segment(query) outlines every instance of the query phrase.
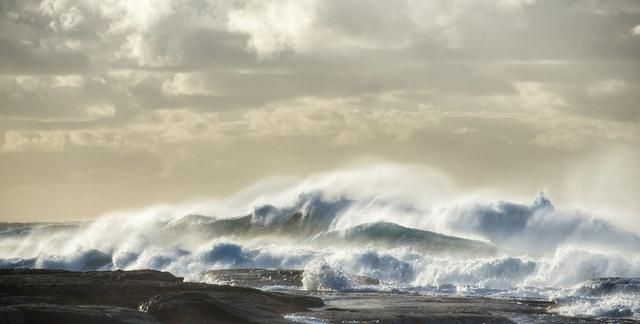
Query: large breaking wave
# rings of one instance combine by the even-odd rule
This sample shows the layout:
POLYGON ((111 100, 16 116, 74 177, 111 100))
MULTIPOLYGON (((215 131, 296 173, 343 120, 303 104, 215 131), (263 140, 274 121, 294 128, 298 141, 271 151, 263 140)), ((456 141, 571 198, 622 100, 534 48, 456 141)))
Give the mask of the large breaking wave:
POLYGON ((145 268, 164 270, 198 281, 200 272, 212 269, 256 267, 305 269, 304 287, 315 289, 356 289, 346 274, 363 275, 381 280, 387 288, 434 294, 454 294, 510 297, 552 298, 565 305, 557 310, 563 313, 629 317, 640 316, 637 300, 640 284, 632 282, 633 289, 615 289, 595 295, 586 288, 594 277, 640 277, 640 236, 589 215, 587 211, 557 209, 542 192, 529 203, 475 199, 455 195, 447 179, 436 172, 395 165, 382 165, 320 175, 300 181, 268 181, 260 183, 226 199, 178 206, 157 206, 138 211, 114 213, 89 222, 53 224, 0 224, 0 267, 27 267, 78 270, 134 269, 145 268))

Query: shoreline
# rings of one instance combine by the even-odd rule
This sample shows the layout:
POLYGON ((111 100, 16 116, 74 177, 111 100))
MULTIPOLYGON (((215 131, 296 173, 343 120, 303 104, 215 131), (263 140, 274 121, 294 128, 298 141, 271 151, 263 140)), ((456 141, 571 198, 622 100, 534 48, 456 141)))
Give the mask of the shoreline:
MULTIPOLYGON (((338 323, 347 321, 353 323, 514 323, 524 320, 541 319, 548 323, 600 323, 609 321, 592 318, 572 318, 557 315, 547 312, 554 302, 499 299, 479 297, 437 297, 403 293, 362 291, 358 292, 325 292, 298 290, 286 293, 261 290, 247 287, 188 282, 167 272, 151 270, 74 272, 59 270, 22 269, 0 269, 0 324, 55 323, 155 324, 202 323, 288 323, 297 322, 338 323)), ((223 270, 227 277, 235 274, 246 279, 248 274, 257 271, 272 271, 265 269, 223 270)), ((277 270, 278 273, 299 275, 299 270, 277 270)), ((615 319, 615 323, 637 323, 637 321, 615 319)))

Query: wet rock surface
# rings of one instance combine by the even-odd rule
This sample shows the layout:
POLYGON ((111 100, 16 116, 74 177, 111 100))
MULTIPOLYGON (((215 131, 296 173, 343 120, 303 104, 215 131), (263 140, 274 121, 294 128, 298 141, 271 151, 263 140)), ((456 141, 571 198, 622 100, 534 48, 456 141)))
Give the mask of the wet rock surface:
MULTIPOLYGON (((22 269, 18 270, 0 270, 0 324, 59 323, 149 324, 216 323, 284 323, 288 322, 339 323, 582 323, 634 323, 632 320, 613 320, 565 317, 550 313, 549 309, 556 306, 553 302, 461 297, 433 297, 407 293, 387 292, 311 292, 298 289, 288 290, 289 294, 257 290, 252 288, 185 282, 169 273, 147 270, 131 271, 79 272, 22 269)), ((299 282, 303 272, 296 270, 241 269, 210 272, 245 280, 242 284, 268 283, 272 285, 277 282, 299 282), (261 275, 270 280, 257 280, 261 275)))
POLYGON ((55 324, 78 323, 116 324, 158 324, 160 322, 150 315, 133 309, 121 307, 90 305, 69 305, 47 304, 21 304, 8 307, 19 312, 21 319, 5 322, 8 323, 48 323, 55 324))
POLYGON ((186 322, 199 323, 285 322, 283 314, 306 311, 310 307, 318 307, 323 305, 321 299, 315 297, 293 296, 281 293, 264 292, 256 289, 185 282, 169 273, 148 270, 132 271, 90 272, 76 272, 37 270, 0 270, 0 323, 178 323, 187 312, 191 315, 186 322))

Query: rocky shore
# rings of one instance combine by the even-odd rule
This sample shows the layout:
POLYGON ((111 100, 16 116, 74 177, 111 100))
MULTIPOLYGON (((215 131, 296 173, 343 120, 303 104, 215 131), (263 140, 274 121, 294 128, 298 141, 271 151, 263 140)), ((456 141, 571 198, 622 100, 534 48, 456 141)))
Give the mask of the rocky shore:
POLYGON ((169 273, 148 270, 132 271, 86 272, 74 272, 43 270, 19 270, 0 270, 0 324, 37 323, 67 324, 76 323, 137 323, 141 324, 162 323, 166 324, 199 323, 245 323, 264 322, 273 323, 288 322, 283 316, 291 313, 308 311, 311 307, 320 307, 324 305, 321 299, 316 297, 296 296, 279 293, 265 292, 250 288, 184 282, 182 278, 176 277, 169 273))
MULTIPOLYGON (((517 322, 540 323, 599 323, 607 321, 595 319, 563 317, 547 313, 554 303, 543 301, 526 301, 457 297, 435 297, 389 292, 315 292, 293 289, 287 294, 246 287, 188 282, 167 272, 147 270, 129 271, 73 272, 54 270, 0 269, 0 324, 26 324, 35 323, 70 324, 79 323, 122 324, 251 323, 469 323, 513 323, 517 322)), ((216 279, 249 286, 264 285, 271 277, 272 283, 300 287, 301 271, 291 270, 241 269, 209 272, 202 274, 216 279)))

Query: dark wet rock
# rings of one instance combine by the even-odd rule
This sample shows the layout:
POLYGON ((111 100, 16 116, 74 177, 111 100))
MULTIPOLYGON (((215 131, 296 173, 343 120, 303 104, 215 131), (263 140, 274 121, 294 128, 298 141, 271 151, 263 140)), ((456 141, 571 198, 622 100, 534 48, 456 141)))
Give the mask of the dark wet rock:
MULTIPOLYGON (((0 269, 0 274, 3 278, 9 280, 14 278, 4 276, 16 276, 27 277, 31 279, 37 279, 39 274, 48 276, 55 275, 62 275, 62 278, 74 277, 78 279, 107 280, 113 280, 117 281, 126 280, 163 281, 181 283, 184 279, 181 277, 175 277, 172 273, 152 270, 140 270, 124 271, 122 270, 108 271, 73 272, 65 270, 31 269, 0 269)), ((46 281, 48 277, 40 277, 46 281)), ((16 281, 21 279, 16 277, 16 281)))
POLYGON ((37 275, 41 274, 44 275, 63 274, 70 273, 69 271, 63 270, 36 269, 21 268, 17 269, 0 269, 0 276, 19 275, 37 275))
POLYGON ((306 311, 311 307, 323 306, 322 300, 314 297, 295 296, 279 293, 265 292, 250 288, 183 282, 182 278, 175 277, 169 273, 149 270, 98 272, 73 272, 53 270, 39 270, 17 269, 15 270, 0 270, 0 304, 5 310, 2 314, 3 323, 20 323, 16 316, 23 315, 25 324, 34 323, 152 323, 153 315, 138 311, 138 307, 151 313, 164 316, 169 322, 185 314, 181 309, 189 309, 191 318, 209 318, 208 323, 215 323, 214 318, 242 318, 246 321, 263 322, 262 317, 271 321, 284 321, 283 314, 306 311))
POLYGON ((64 324, 81 323, 104 324, 161 324, 155 318, 148 314, 128 308, 106 306, 88 305, 66 305, 44 304, 21 304, 10 307, 20 311, 22 315, 25 324, 32 323, 64 324))
MULTIPOLYGON (((230 285, 259 288, 271 286, 293 287, 298 288, 303 287, 304 270, 281 269, 244 268, 246 269, 227 269, 206 271, 201 274, 201 281, 230 285)), ((379 280, 365 276, 349 275, 349 279, 354 283, 360 286, 373 286, 381 284, 379 280)))
POLYGON ((153 316, 165 324, 176 324, 189 323, 193 324, 226 323, 252 323, 263 322, 267 320, 270 322, 285 322, 285 320, 276 312, 268 308, 263 309, 259 308, 250 311, 225 302, 219 298, 203 292, 177 292, 154 296, 140 305, 139 309, 153 316))
POLYGON ((15 307, 7 306, 0 306, 0 324, 24 324, 25 322, 24 316, 23 312, 19 309, 15 307))
MULTIPOLYGON (((548 309, 555 306, 554 302, 462 297, 434 297, 395 292, 312 292, 293 289, 289 294, 262 291, 250 288, 185 282, 169 273, 149 270, 98 272, 73 272, 53 270, 0 270, 0 324, 63 323, 143 324, 214 323, 283 323, 298 316, 302 320, 314 318, 329 323, 491 323, 499 324, 517 322, 538 323, 614 323, 598 318, 579 318, 565 317, 549 313, 548 309)), ((303 274, 300 270, 242 269, 219 271, 220 275, 251 282, 265 276, 281 282, 297 282, 303 274)), ((632 323, 634 320, 620 319, 615 323, 632 323)), ((603 280, 606 284, 612 280, 603 280)))

